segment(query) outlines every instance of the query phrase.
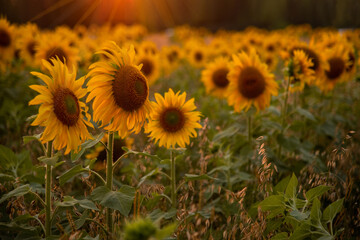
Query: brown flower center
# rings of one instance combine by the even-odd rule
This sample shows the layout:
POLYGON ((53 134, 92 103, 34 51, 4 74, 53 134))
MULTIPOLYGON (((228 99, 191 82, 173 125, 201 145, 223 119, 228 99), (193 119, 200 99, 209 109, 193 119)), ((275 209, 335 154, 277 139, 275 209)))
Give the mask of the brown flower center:
POLYGON ((195 58, 196 62, 201 62, 203 58, 203 54, 200 52, 196 52, 195 54, 195 58))
POLYGON ((241 94, 245 97, 251 99, 255 98, 262 94, 264 92, 265 88, 265 81, 264 77, 257 68, 253 67, 250 66, 243 69, 240 74, 238 81, 239 81, 238 89, 241 94))
POLYGON ((304 51, 304 52, 311 61, 313 64, 313 66, 309 68, 315 71, 317 71, 319 67, 320 63, 318 56, 314 51, 308 48, 304 47, 297 47, 293 49, 291 53, 292 57, 294 55, 294 51, 296 50, 300 50, 304 51))
POLYGON ((6 48, 7 47, 11 44, 11 38, 9 34, 6 30, 2 29, 0 29, 0 47, 6 48))
POLYGON ((35 57, 34 56, 36 52, 35 48, 36 46, 36 42, 34 41, 32 41, 27 44, 27 48, 26 48, 31 57, 35 57))
POLYGON ((54 112, 57 118, 64 124, 68 126, 72 126, 76 124, 79 118, 80 114, 80 109, 77 97, 76 97, 72 91, 66 88, 61 88, 57 90, 53 96, 54 108, 54 112))
POLYGON ((215 85, 220 88, 224 88, 228 86, 229 82, 227 78, 227 76, 228 72, 229 72, 227 68, 220 68, 214 72, 212 76, 212 80, 215 85))
POLYGON ((344 61, 340 58, 339 57, 335 57, 330 59, 329 58, 328 62, 330 66, 330 67, 329 71, 325 71, 326 75, 329 80, 334 80, 338 78, 343 72, 345 69, 345 65, 344 61))
POLYGON ((154 66, 153 67, 153 62, 150 60, 146 58, 145 58, 140 61, 143 65, 141 69, 141 72, 147 77, 148 77, 152 74, 154 66))
POLYGON ((46 52, 46 60, 49 61, 52 65, 54 64, 50 61, 49 60, 52 58, 56 58, 56 55, 62 63, 65 63, 65 60, 67 60, 67 57, 64 51, 61 47, 55 47, 53 48, 52 48, 46 52))
POLYGON ((116 73, 114 77, 113 88, 113 93, 115 101, 118 106, 126 111, 130 112, 136 110, 142 106, 146 100, 148 96, 148 87, 147 80, 143 74, 136 68, 132 66, 126 65, 121 67, 116 73))
POLYGON ((163 129, 167 132, 172 132, 170 133, 176 132, 182 129, 185 123, 185 118, 184 114, 180 109, 176 108, 172 107, 174 108, 169 108, 163 111, 160 117, 160 124, 163 129))
POLYGON ((171 63, 175 61, 176 61, 177 57, 178 59, 178 55, 177 51, 173 50, 175 51, 171 51, 167 56, 169 62, 171 63))

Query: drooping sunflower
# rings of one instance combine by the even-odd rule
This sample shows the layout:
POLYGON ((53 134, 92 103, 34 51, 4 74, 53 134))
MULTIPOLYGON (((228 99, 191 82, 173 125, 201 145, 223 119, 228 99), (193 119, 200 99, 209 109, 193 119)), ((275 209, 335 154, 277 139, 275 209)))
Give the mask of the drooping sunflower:
MULTIPOLYGON (((97 159, 94 165, 94 170, 99 171, 106 169, 106 166, 107 152, 103 144, 100 143, 99 142, 91 152, 84 156, 88 159, 92 159, 97 158, 97 159)), ((122 138, 121 138, 116 135, 114 138, 113 155, 113 160, 114 162, 126 152, 122 149, 122 147, 126 147, 130 149, 134 141, 134 139, 130 137, 122 138)), ((107 143, 108 138, 108 134, 105 134, 102 140, 103 143, 107 143)))
POLYGON ((156 54, 150 54, 140 53, 136 58, 136 64, 142 64, 141 72, 144 74, 148 81, 149 85, 151 85, 156 82, 160 75, 160 67, 159 56, 156 54))
POLYGON ((278 91, 278 85, 274 79, 274 75, 269 72, 266 64, 261 62, 258 55, 252 50, 249 55, 243 52, 233 56, 233 62, 228 75, 229 83, 227 96, 228 104, 234 107, 235 112, 241 112, 244 108, 246 112, 250 108, 253 103, 258 110, 262 110, 270 104, 271 95, 277 95, 278 91))
POLYGON ((215 61, 210 63, 206 65, 205 69, 202 71, 201 76, 201 80, 204 84, 206 89, 206 92, 220 98, 222 98, 226 97, 227 88, 229 84, 229 81, 227 77, 229 72, 229 61, 225 58, 222 57, 215 59, 215 61))
POLYGON ((4 18, 0 18, 0 70, 4 68, 6 64, 7 63, 11 61, 14 56, 15 46, 15 30, 14 26, 10 25, 8 21, 4 18))
POLYGON ((159 146, 164 146, 167 148, 173 148, 177 145, 184 148, 190 141, 190 137, 196 137, 197 135, 196 128, 201 128, 199 122, 201 113, 198 111, 194 111, 196 108, 193 98, 186 102, 186 92, 180 94, 180 91, 175 94, 171 88, 169 91, 164 94, 164 97, 157 93, 155 94, 156 102, 153 103, 153 110, 151 114, 149 123, 145 126, 145 132, 150 134, 148 135, 157 142, 159 142, 159 146))
POLYGON ((325 51, 325 59, 327 60, 328 68, 324 70, 324 74, 322 78, 318 79, 317 84, 320 89, 325 92, 329 91, 333 89, 337 83, 342 82, 348 79, 347 77, 346 70, 350 63, 348 60, 348 52, 344 48, 344 46, 340 45, 338 47, 325 51))
POLYGON ((76 68, 79 59, 77 48, 71 47, 69 42, 65 39, 60 36, 55 34, 46 33, 40 36, 39 43, 36 48, 36 53, 35 58, 38 62, 39 65, 43 59, 48 61, 51 63, 50 59, 57 57, 64 63, 66 62, 68 68, 71 69, 75 65, 76 68))
MULTIPOLYGON (((310 84, 312 83, 315 78, 315 72, 311 67, 313 66, 313 62, 310 59, 305 53, 304 51, 300 50, 296 50, 295 49, 293 58, 291 60, 291 65, 289 68, 290 74, 289 72, 291 84, 290 85, 290 91, 292 92, 301 91, 304 89, 305 83, 310 84)), ((286 64, 289 65, 289 63, 286 64)))
POLYGON ((65 154, 67 154, 72 150, 77 151, 81 143, 90 137, 86 126, 93 127, 89 121, 91 117, 87 112, 88 108, 85 103, 79 100, 86 95, 87 91, 82 88, 85 78, 76 79, 76 72, 74 68, 70 73, 65 63, 58 59, 50 59, 51 63, 44 60, 42 62, 43 66, 49 71, 50 76, 37 72, 30 72, 35 76, 41 79, 46 85, 31 85, 30 88, 41 93, 29 102, 29 105, 40 105, 39 112, 36 118, 31 125, 36 126, 44 126, 45 129, 40 139, 43 143, 53 141, 53 146, 57 151, 66 147, 65 154))
POLYGON ((90 79, 87 86, 90 93, 87 98, 87 103, 93 99, 93 118, 95 122, 101 122, 100 126, 109 131, 118 131, 120 137, 124 137, 130 132, 138 133, 141 129, 151 110, 151 104, 148 98, 149 94, 149 90, 148 81, 141 71, 141 65, 134 65, 135 52, 133 47, 126 49, 120 49, 115 42, 109 42, 109 45, 97 53, 107 56, 107 60, 100 61, 95 63, 90 66, 88 76, 90 79))

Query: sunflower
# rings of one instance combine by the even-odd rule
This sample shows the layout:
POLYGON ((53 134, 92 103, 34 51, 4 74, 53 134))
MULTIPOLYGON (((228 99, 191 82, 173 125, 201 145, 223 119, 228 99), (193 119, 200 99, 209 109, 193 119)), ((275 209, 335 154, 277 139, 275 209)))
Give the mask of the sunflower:
POLYGON ((305 83, 310 84, 315 78, 315 73, 313 69, 312 70, 313 63, 310 59, 305 53, 304 51, 300 50, 294 50, 294 55, 291 61, 292 62, 287 63, 288 66, 290 64, 289 74, 291 83, 290 88, 291 93, 292 92, 301 91, 304 89, 305 83))
POLYGON ((140 53, 136 58, 136 63, 138 64, 142 64, 141 72, 144 74, 147 79, 149 83, 149 85, 151 85, 159 78, 160 74, 160 65, 159 58, 157 54, 150 54, 140 53))
POLYGON ((109 45, 97 53, 107 56, 107 60, 96 62, 90 66, 88 76, 90 79, 87 86, 90 93, 87 98, 87 103, 93 99, 93 109, 94 111, 93 118, 95 122, 101 121, 100 126, 109 131, 118 131, 121 138, 123 138, 130 132, 138 133, 141 129, 151 109, 151 105, 148 98, 149 94, 149 88, 147 79, 141 72, 141 65, 138 66, 134 64, 135 52, 132 46, 128 49, 120 49, 115 42, 109 42, 109 45))
MULTIPOLYGON (((94 170, 98 171, 106 169, 106 164, 107 152, 103 144, 99 143, 98 143, 92 151, 86 155, 84 156, 88 159, 92 159, 97 158, 97 159, 94 166, 94 170)), ((122 147, 126 147, 130 149, 133 144, 134 140, 134 139, 130 137, 122 138, 115 136, 114 138, 113 159, 114 162, 126 152, 122 149, 122 147)), ((106 143, 108 139, 108 134, 105 134, 101 142, 106 143)))
POLYGON ((20 58, 24 60, 25 64, 28 66, 35 67, 36 65, 35 56, 36 52, 36 48, 38 45, 39 44, 38 37, 37 35, 34 35, 30 33, 27 34, 22 36, 22 37, 19 41, 20 54, 20 58))
POLYGON ((332 90, 338 82, 342 82, 349 78, 347 78, 346 70, 351 63, 348 60, 348 52, 344 48, 344 46, 340 45, 335 48, 325 51, 325 59, 327 60, 328 68, 324 72, 323 78, 318 79, 317 84, 322 91, 326 92, 332 90))
POLYGON ((72 150, 77 151, 81 143, 90 137, 86 125, 92 127, 89 121, 91 116, 87 113, 88 108, 85 103, 78 101, 87 94, 87 90, 82 88, 85 78, 76 79, 76 73, 75 69, 70 73, 66 65, 57 58, 51 59, 51 63, 44 60, 42 62, 43 66, 50 72, 50 76, 37 72, 30 72, 35 76, 41 79, 47 86, 39 85, 31 85, 30 88, 40 93, 40 94, 30 101, 28 105, 41 105, 39 109, 39 113, 34 121, 31 125, 36 126, 44 126, 45 129, 40 139, 43 143, 53 141, 53 146, 57 151, 66 147, 65 154, 68 154, 72 150), (85 115, 87 120, 83 119, 85 115))
POLYGON ((233 106, 236 112, 241 112, 245 107, 245 112, 250 108, 253 103, 258 110, 263 109, 270 104, 271 95, 277 95, 278 91, 278 85, 274 79, 274 75, 268 72, 267 64, 261 62, 258 55, 252 50, 249 55, 243 52, 233 56, 233 62, 228 75, 229 82, 228 91, 228 102, 230 106, 233 106))
POLYGON ((0 18, 0 70, 4 68, 6 64, 10 62, 14 56, 15 48, 15 30, 14 26, 10 25, 8 21, 4 18, 0 18))
POLYGON ((51 63, 50 59, 57 57, 64 63, 66 62, 68 68, 71 69, 75 64, 75 68, 79 59, 78 52, 77 48, 71 47, 69 42, 65 39, 58 35, 46 33, 39 37, 39 43, 36 48, 35 60, 36 59, 39 65, 42 59, 49 61, 51 63))
POLYGON ((196 128, 201 128, 199 122, 201 113, 197 111, 193 111, 196 109, 193 98, 186 102, 185 103, 186 96, 185 92, 180 95, 180 91, 175 94, 171 88, 169 91, 165 93, 164 97, 157 93, 155 95, 156 102, 152 103, 154 108, 151 114, 149 123, 145 126, 145 132, 149 134, 152 139, 155 139, 155 143, 159 141, 159 146, 166 146, 166 148, 173 148, 177 145, 184 148, 190 141, 190 137, 196 137, 197 135, 196 128))
POLYGON ((205 64, 207 61, 207 52, 204 46, 200 45, 200 43, 194 43, 192 42, 187 46, 188 50, 187 54, 187 58, 190 64, 196 68, 202 68, 205 64))
POLYGON ((157 54, 158 52, 158 50, 156 44, 154 42, 146 40, 147 41, 142 41, 139 46, 139 53, 152 54, 157 54))
POLYGON ((201 76, 201 80, 204 84, 206 89, 206 91, 208 94, 210 93, 217 97, 224 98, 226 95, 227 88, 229 84, 229 79, 228 81, 227 75, 229 71, 229 63, 227 59, 222 57, 215 59, 215 61, 210 63, 206 65, 205 69, 202 71, 201 76))
POLYGON ((161 55, 162 63, 163 67, 167 75, 168 74, 169 74, 176 69, 179 65, 180 60, 183 58, 183 53, 180 47, 176 45, 171 45, 169 46, 164 46, 161 50, 160 57, 161 55))

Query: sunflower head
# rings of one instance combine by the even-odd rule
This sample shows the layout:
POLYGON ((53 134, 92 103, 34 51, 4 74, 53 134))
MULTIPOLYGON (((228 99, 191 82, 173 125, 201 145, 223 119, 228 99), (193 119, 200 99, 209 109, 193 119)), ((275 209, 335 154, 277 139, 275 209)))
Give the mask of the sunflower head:
POLYGON ((206 92, 218 97, 223 98, 226 96, 227 86, 228 88, 229 82, 228 78, 229 68, 229 63, 227 59, 222 57, 220 57, 215 60, 215 61, 210 63, 206 65, 205 69, 202 72, 201 80, 204 84, 206 88, 206 92))
POLYGON ((40 94, 28 103, 31 105, 40 105, 39 112, 36 118, 32 124, 34 126, 44 126, 45 129, 40 139, 43 143, 53 141, 54 148, 58 150, 66 147, 65 155, 72 150, 77 151, 81 143, 90 137, 86 126, 92 127, 89 121, 91 116, 87 113, 88 108, 80 99, 86 95, 86 89, 82 88, 85 77, 75 80, 77 71, 69 72, 67 66, 58 58, 54 59, 50 59, 51 63, 47 61, 43 60, 43 66, 50 72, 50 76, 37 72, 30 72, 35 76, 41 79, 46 85, 33 85, 29 86, 40 94))
POLYGON ((141 71, 147 79, 149 83, 149 85, 153 84, 159 78, 160 72, 160 65, 159 58, 157 54, 146 54, 142 53, 137 56, 137 60, 136 61, 138 65, 142 64, 141 71))
POLYGON ((134 65, 135 52, 132 46, 128 49, 120 49, 114 42, 110 42, 107 47, 97 53, 107 56, 107 59, 95 63, 90 66, 88 89, 90 93, 87 99, 88 102, 93 99, 94 119, 97 122, 102 122, 100 126, 104 126, 106 130, 113 131, 118 131, 121 137, 125 137, 128 133, 133 131, 137 133, 140 131, 151 109, 151 105, 148 99, 149 91, 148 80, 141 71, 141 65, 134 65))
POLYGON ((270 104, 271 95, 276 95, 278 91, 278 86, 274 79, 274 75, 269 72, 266 64, 261 62, 254 50, 249 55, 243 52, 237 55, 233 55, 233 62, 230 68, 230 71, 228 75, 229 83, 227 97, 229 105, 234 107, 235 111, 241 112, 244 108, 246 112, 250 108, 253 103, 258 110, 263 109, 270 104))
POLYGON ((16 30, 14 26, 10 25, 10 24, 7 20, 7 19, 0 17, 0 61, 5 61, 9 62, 13 58, 15 49, 15 34, 16 34, 15 30, 16 30))
POLYGON ((311 84, 315 77, 315 73, 313 69, 312 70, 313 63, 305 53, 304 51, 300 50, 296 50, 295 49, 293 58, 287 63, 289 72, 288 73, 291 81, 290 90, 291 91, 302 91, 305 85, 305 83, 310 84, 311 84))
POLYGON ((199 123, 200 117, 200 112, 194 111, 196 108, 194 104, 194 99, 190 99, 189 101, 185 101, 186 97, 186 93, 179 94, 181 92, 174 93, 172 89, 168 90, 163 98, 160 94, 155 93, 156 102, 152 104, 154 108, 151 114, 149 123, 146 126, 145 130, 157 143, 159 140, 159 146, 164 146, 168 148, 173 148, 177 145, 184 148, 190 141, 190 137, 197 137, 196 128, 202 128, 199 123))
POLYGON ((318 80, 317 84, 321 90, 326 91, 332 90, 338 82, 342 82, 348 79, 348 76, 346 70, 351 63, 349 62, 348 53, 343 45, 339 45, 335 48, 331 49, 327 49, 324 54, 325 54, 325 58, 327 62, 327 68, 325 69, 323 77, 318 80))
POLYGON ((52 34, 47 33, 42 35, 38 41, 38 44, 35 49, 36 51, 35 58, 39 64, 43 59, 47 61, 51 64, 54 63, 50 60, 57 57, 62 63, 66 63, 67 67, 71 69, 73 65, 77 66, 77 63, 79 59, 78 54, 78 49, 71 46, 69 41, 68 41, 61 36, 60 35, 52 34))

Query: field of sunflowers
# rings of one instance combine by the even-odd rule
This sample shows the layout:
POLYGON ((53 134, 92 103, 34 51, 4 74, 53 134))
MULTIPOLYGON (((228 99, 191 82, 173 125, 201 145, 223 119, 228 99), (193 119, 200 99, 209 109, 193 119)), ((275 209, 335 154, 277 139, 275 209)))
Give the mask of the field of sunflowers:
POLYGON ((294 26, 272 31, 250 27, 242 31, 209 31, 205 29, 181 26, 159 33, 151 33, 141 25, 117 25, 58 27, 52 30, 39 28, 34 24, 14 25, 2 16, 0 23, 0 239, 122 239, 126 240, 149 239, 322 239, 360 239, 360 233, 360 79, 359 71, 360 29, 343 30, 326 28, 313 29, 307 25, 294 26))

